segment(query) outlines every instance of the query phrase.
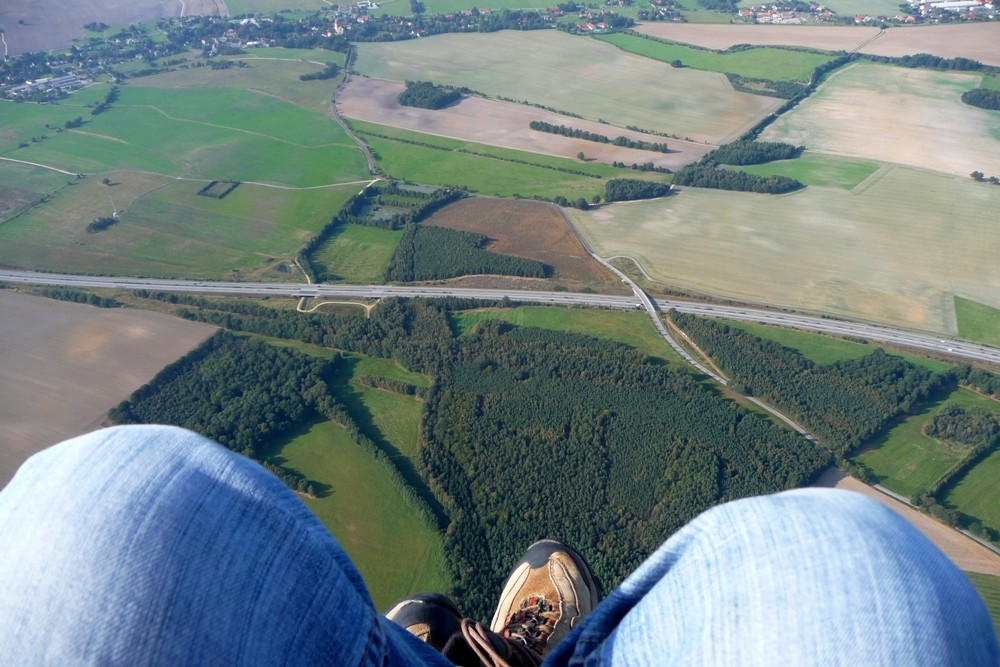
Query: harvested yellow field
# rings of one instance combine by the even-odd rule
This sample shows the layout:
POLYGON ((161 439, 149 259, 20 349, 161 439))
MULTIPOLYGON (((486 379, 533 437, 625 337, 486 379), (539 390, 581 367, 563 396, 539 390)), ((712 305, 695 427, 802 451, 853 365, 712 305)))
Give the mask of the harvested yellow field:
POLYGON ((354 69, 369 77, 394 81, 428 80, 438 84, 464 86, 492 97, 503 97, 577 115, 592 121, 604 120, 620 127, 630 126, 704 143, 719 144, 734 139, 781 104, 779 99, 735 92, 723 74, 681 68, 624 52, 608 43, 552 31, 504 31, 486 34, 447 34, 409 41, 359 44, 354 69))
POLYGON ((1000 114, 966 105, 960 99, 962 92, 978 87, 981 75, 894 67, 864 63, 856 63, 835 73, 809 98, 767 128, 761 139, 804 145, 809 149, 906 165, 966 177, 976 169, 988 175, 1000 175, 1000 114))
POLYGON ((654 22, 639 24, 635 29, 639 32, 661 38, 717 50, 724 50, 736 44, 749 44, 763 46, 802 46, 827 51, 852 51, 878 36, 880 29, 873 27, 828 26, 790 26, 755 24, 698 24, 654 22))
POLYGON ((965 57, 990 65, 1000 65, 1000 23, 992 22, 923 26, 895 27, 882 31, 875 27, 847 26, 743 25, 713 24, 678 24, 657 22, 637 25, 637 31, 661 38, 723 51, 736 44, 749 44, 765 46, 799 46, 828 51, 857 51, 870 54, 896 57, 921 53, 928 53, 946 58, 965 57))
POLYGON ((611 205, 587 212, 569 211, 579 228, 598 254, 605 257, 620 255, 634 257, 652 277, 664 283, 729 298, 847 316, 955 335, 954 294, 1000 308, 1000 263, 995 259, 1000 237, 996 214, 1000 207, 1000 187, 909 168, 885 166, 852 191, 812 186, 791 195, 776 196, 686 188, 677 195, 657 200, 611 205))
POLYGON ((651 162, 658 166, 675 170, 699 159, 713 148, 709 145, 670 139, 558 114, 534 107, 472 96, 464 98, 458 103, 443 109, 431 110, 399 105, 397 98, 404 89, 403 83, 354 76, 337 94, 338 111, 345 117, 425 133, 489 145, 574 159, 579 152, 584 152, 588 158, 609 164, 618 161, 626 164, 651 162), (626 148, 532 130, 528 127, 532 121, 540 121, 604 135, 612 139, 622 136, 651 143, 667 143, 671 152, 665 153, 626 148))

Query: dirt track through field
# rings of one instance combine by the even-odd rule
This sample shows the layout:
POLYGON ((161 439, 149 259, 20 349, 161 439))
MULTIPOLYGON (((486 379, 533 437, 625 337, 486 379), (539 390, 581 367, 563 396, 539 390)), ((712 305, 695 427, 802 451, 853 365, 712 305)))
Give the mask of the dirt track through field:
POLYGON ((863 53, 896 57, 920 53, 928 53, 946 58, 965 57, 990 65, 1000 65, 1000 22, 985 22, 948 25, 893 27, 881 33, 876 27, 826 26, 733 25, 650 23, 637 25, 637 31, 665 39, 720 50, 724 50, 736 44, 749 44, 765 46, 800 46, 829 51, 859 51, 863 53))
POLYGON ((104 309, 0 290, 0 410, 0 489, 7 483, 21 463, 34 453, 50 445, 97 428, 104 414, 166 366, 210 336, 216 328, 157 313, 125 309, 104 309))
POLYGON ((905 518, 947 555, 958 567, 964 571, 1000 576, 1000 556, 953 529, 922 513, 909 507, 850 476, 845 475, 835 468, 830 468, 813 486, 817 487, 836 488, 862 493, 877 500, 905 518))
POLYGON ((569 158, 575 158, 580 151, 590 158, 608 164, 618 161, 628 164, 652 162, 656 165, 676 170, 685 164, 696 161, 714 147, 619 128, 605 124, 561 115, 530 106, 467 96, 458 103, 444 109, 432 110, 401 106, 396 99, 405 88, 402 83, 356 76, 337 94, 338 111, 345 117, 431 134, 489 145, 569 158), (672 152, 664 153, 631 149, 532 130, 528 126, 533 121, 542 121, 555 125, 562 125, 615 138, 621 136, 653 143, 666 143, 672 152))

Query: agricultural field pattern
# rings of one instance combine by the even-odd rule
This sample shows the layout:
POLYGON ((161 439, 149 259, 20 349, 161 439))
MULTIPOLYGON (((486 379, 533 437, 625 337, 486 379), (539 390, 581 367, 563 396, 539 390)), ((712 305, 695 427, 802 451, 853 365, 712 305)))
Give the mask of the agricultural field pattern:
MULTIPOLYGON (((0 412, 0 486, 29 454, 73 434, 111 423, 109 412, 164 367, 210 339, 236 332, 234 348, 252 340, 328 363, 328 387, 345 420, 312 415, 259 448, 261 461, 315 480, 324 491, 301 496, 356 561, 379 606, 414 590, 465 585, 445 552, 460 528, 444 530, 454 500, 428 472, 430 446, 428 405, 442 405, 445 433, 456 394, 432 391, 441 368, 406 346, 442 336, 457 350, 524 330, 547 345, 548 335, 627 346, 658 373, 695 375, 718 402, 791 438, 799 435, 671 320, 675 312, 554 307, 462 301, 466 288, 617 298, 653 296, 850 320, 994 350, 1000 339, 1000 111, 971 105, 962 96, 975 89, 1000 92, 1000 20, 919 26, 741 24, 685 0, 681 20, 642 21, 603 33, 574 12, 551 12, 546 2, 390 1, 342 9, 324 0, 73 1, 57 20, 52 2, 11 1, 0 8, 0 64, 27 63, 8 78, 50 67, 71 43, 109 58, 98 67, 73 69, 78 90, 34 99, 0 79, 0 269, 183 282, 190 289, 217 281, 288 285, 302 298, 260 298, 0 285, 0 395, 13 397, 0 412), (388 284, 451 290, 447 306, 400 304, 377 293, 388 284), (782 159, 712 162, 717 148, 788 145, 782 159), (402 101, 417 81, 457 92, 441 109, 402 101), (317 284, 372 287, 374 298, 318 298, 317 284), (464 24, 434 35, 434 25, 497 19, 519 29, 473 30, 464 24), (708 185, 712 179, 797 185, 781 191, 708 185), (693 358, 728 380, 717 386, 684 360, 693 358), (394 567, 399 552, 415 554, 412 577, 394 567), (47 52, 49 62, 30 62, 31 52, 47 52), (296 326, 323 321, 323 333, 296 326), (122 56, 133 42, 148 50, 122 56)), ((1000 470, 1000 448, 972 457, 966 445, 927 435, 927 424, 953 405, 1000 415, 1000 403, 988 387, 996 366, 957 369, 958 357, 888 347, 922 372, 952 375, 935 399, 886 419, 875 433, 835 454, 842 468, 796 482, 861 490, 897 506, 975 580, 1000 625, 1000 493, 990 481, 1000 470), (993 552, 945 523, 970 527, 993 552), (889 499, 875 484, 926 511, 889 499)), ((724 325, 780 344, 819 370, 864 358, 878 345, 735 321, 724 325)), ((838 13, 899 12, 887 0, 842 0, 838 13)), ((472 387, 495 368, 484 361, 455 367, 472 387)), ((660 6, 639 0, 611 17, 633 19, 660 6)), ((531 369, 509 374, 527 384, 531 369)))

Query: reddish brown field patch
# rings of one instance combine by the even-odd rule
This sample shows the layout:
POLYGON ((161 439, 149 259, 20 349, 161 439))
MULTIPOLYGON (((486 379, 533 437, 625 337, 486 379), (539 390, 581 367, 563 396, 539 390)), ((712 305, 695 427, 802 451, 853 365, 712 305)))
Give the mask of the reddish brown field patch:
POLYGON ((0 487, 4 486, 25 459, 47 446, 97 428, 106 412, 150 379, 166 365, 180 357, 211 335, 215 328, 162 314, 128 309, 104 309, 0 290, 0 397, 0 487))
MULTIPOLYGON (((437 212, 424 223, 484 235, 490 238, 488 249, 495 252, 529 258, 545 263, 554 269, 550 281, 530 280, 514 280, 518 289, 552 289, 553 282, 571 289, 593 288, 605 292, 620 292, 620 283, 601 265, 591 257, 555 205, 535 201, 482 198, 471 198, 459 201, 437 212)), ((515 287, 508 281, 498 285, 496 278, 467 278, 462 280, 463 285, 471 286, 470 281, 481 287, 488 286, 480 281, 490 280, 490 287, 515 287)))

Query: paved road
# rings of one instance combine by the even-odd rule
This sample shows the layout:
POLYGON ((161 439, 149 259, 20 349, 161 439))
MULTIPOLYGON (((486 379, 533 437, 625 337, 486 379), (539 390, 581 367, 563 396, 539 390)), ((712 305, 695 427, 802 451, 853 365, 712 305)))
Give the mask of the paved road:
MULTIPOLYGON (((345 285, 232 282, 100 277, 7 270, 0 270, 0 282, 76 287, 242 295, 290 297, 339 297, 361 299, 397 297, 405 298, 420 297, 430 298, 453 297, 493 300, 506 298, 520 302, 570 306, 574 305, 634 309, 647 307, 639 297, 590 294, 584 293, 439 287, 372 285, 345 285)), ((965 342, 879 325, 778 312, 754 308, 726 306, 660 298, 653 303, 662 311, 672 309, 704 316, 751 321, 888 343, 965 359, 1000 364, 1000 349, 982 344, 965 342)))

